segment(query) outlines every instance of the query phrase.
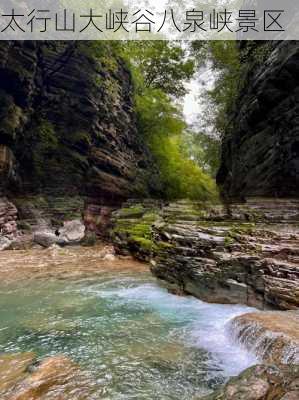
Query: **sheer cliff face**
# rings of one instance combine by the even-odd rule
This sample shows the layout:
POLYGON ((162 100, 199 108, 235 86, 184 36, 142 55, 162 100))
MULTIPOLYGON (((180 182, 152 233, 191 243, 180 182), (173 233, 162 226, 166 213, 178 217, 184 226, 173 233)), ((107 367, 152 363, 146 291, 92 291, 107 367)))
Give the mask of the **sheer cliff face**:
POLYGON ((268 43, 268 54, 264 62, 258 64, 254 62, 247 75, 236 105, 236 110, 232 117, 223 143, 221 167, 217 178, 218 184, 222 187, 223 193, 226 197, 235 198, 255 196, 267 196, 290 197, 299 195, 299 42, 293 41, 268 43))
POLYGON ((157 187, 144 184, 146 174, 153 175, 151 162, 147 151, 138 139, 132 101, 132 85, 130 75, 123 63, 112 52, 108 45, 99 44, 94 48, 94 44, 85 42, 1 42, 0 47, 0 170, 2 183, 6 179, 9 190, 24 193, 35 193, 43 190, 51 193, 62 194, 71 193, 112 200, 118 200, 140 193, 153 193, 157 187))

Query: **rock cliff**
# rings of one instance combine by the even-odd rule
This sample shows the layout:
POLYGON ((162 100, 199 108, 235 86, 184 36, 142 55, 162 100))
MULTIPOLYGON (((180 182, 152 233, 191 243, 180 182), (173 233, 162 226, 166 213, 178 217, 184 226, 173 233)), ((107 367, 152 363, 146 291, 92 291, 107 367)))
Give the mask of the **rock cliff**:
POLYGON ((268 42, 259 47, 255 52, 249 52, 247 43, 242 45, 248 53, 244 59, 246 67, 246 73, 242 80, 242 89, 236 102, 236 109, 232 114, 222 146, 222 161, 217 179, 225 197, 238 199, 251 196, 284 197, 298 197, 299 193, 299 41, 285 41, 283 42, 268 42))
POLYGON ((93 214, 100 216, 102 204, 118 204, 124 199, 133 195, 149 196, 159 191, 159 178, 153 166, 150 155, 138 136, 133 105, 131 76, 123 61, 116 55, 111 44, 91 42, 16 42, 0 42, 0 112, 1 116, 0 139, 0 159, 1 191, 9 192, 18 205, 21 218, 30 224, 46 215, 57 219, 75 217, 81 214, 84 207, 88 207, 89 224, 93 225, 93 214))

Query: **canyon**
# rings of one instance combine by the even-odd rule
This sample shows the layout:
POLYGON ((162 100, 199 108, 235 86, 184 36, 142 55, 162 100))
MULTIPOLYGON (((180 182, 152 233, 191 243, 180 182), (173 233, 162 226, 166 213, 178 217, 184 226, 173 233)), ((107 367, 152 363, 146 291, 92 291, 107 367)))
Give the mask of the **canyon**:
MULTIPOLYGON (((106 44, 96 54, 90 44, 78 42, 1 42, 0 47, 0 111, 1 115, 0 138, 0 249, 5 255, 14 254, 12 261, 6 260, 0 268, 6 280, 14 281, 21 277, 30 279, 32 273, 21 265, 27 251, 36 251, 42 263, 32 269, 43 279, 56 275, 65 277, 63 259, 49 266, 48 260, 61 250, 56 239, 70 221, 80 221, 74 233, 83 232, 82 246, 91 246, 100 238, 113 247, 96 249, 99 257, 79 248, 76 260, 82 264, 87 256, 89 265, 84 274, 86 278, 96 274, 99 259, 106 264, 116 257, 116 263, 121 263, 132 255, 139 260, 150 264, 151 272, 172 293, 180 296, 191 295, 211 304, 241 304, 261 310, 236 317, 232 322, 231 335, 245 347, 257 355, 264 364, 252 367, 205 399, 292 400, 299 396, 298 380, 299 234, 299 90, 299 43, 284 41, 257 45, 259 58, 252 58, 250 45, 247 54, 248 66, 235 107, 230 116, 223 140, 221 165, 217 177, 221 200, 210 203, 186 200, 170 201, 163 198, 164 190, 153 156, 139 135, 134 106, 132 77, 123 60, 115 55, 106 44), (19 257, 19 268, 14 270, 14 257, 19 257)), ((30 378, 25 370, 20 371, 24 380, 19 390, 20 396, 32 396, 32 379, 49 379, 47 365, 65 364, 72 374, 81 374, 67 359, 45 359, 30 378)), ((32 365, 34 357, 29 355, 24 364, 32 365)), ((70 277, 83 273, 71 269, 70 277)), ((139 268, 138 261, 131 261, 133 267, 139 268)), ((10 364, 11 360, 3 359, 0 363, 10 364)))

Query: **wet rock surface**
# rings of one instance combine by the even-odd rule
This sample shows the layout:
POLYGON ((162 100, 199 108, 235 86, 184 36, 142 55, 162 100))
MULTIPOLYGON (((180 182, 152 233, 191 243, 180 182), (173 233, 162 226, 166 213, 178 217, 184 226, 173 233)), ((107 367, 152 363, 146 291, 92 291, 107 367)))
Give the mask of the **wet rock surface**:
POLYGON ((231 323, 230 329, 234 338, 241 342, 248 350, 253 351, 265 362, 270 363, 278 363, 299 364, 299 311, 290 311, 280 312, 274 311, 272 312, 266 312, 246 314, 236 318, 231 323))
POLYGON ((112 236, 120 252, 128 250, 134 253, 137 258, 150 260, 152 273, 160 279, 165 281, 171 292, 178 294, 191 294, 205 301, 216 303, 243 303, 263 309, 295 310, 279 312, 270 311, 250 314, 238 317, 230 323, 229 328, 233 337, 240 342, 267 364, 254 367, 232 379, 222 388, 202 400, 294 400, 299 398, 298 339, 299 325, 298 314, 299 300, 299 253, 298 202, 291 200, 250 199, 246 204, 221 205, 207 206, 199 203, 181 202, 170 204, 148 203, 127 203, 123 209, 114 213, 114 226, 112 236))
POLYGON ((33 364, 35 359, 35 353, 21 353, 17 354, 0 354, 0 395, 11 389, 20 381, 26 376, 29 366, 33 364))
POLYGON ((237 377, 232 379, 222 388, 218 391, 210 395, 197 399, 200 400, 267 400, 271 399, 280 400, 294 400, 299 398, 299 365, 295 366, 279 364, 280 365, 261 365, 255 366, 247 370, 237 377))
POLYGON ((0 392, 2 400, 25 400, 56 399, 71 400, 74 395, 79 399, 88 399, 92 391, 92 383, 87 375, 82 372, 70 359, 61 355, 53 356, 38 362, 34 354, 25 354, 16 355, 8 354, 0 357, 0 368, 5 369, 0 381, 0 392))
POLYGON ((183 292, 191 294, 205 301, 217 303, 242 303, 262 309, 279 309, 284 310, 297 309, 299 305, 299 232, 294 213, 298 203, 275 200, 265 206, 262 199, 242 205, 233 205, 228 209, 223 206, 207 206, 198 203, 182 202, 165 205, 149 203, 141 204, 128 204, 114 215, 115 223, 112 236, 114 241, 121 251, 128 250, 140 258, 151 260, 151 268, 154 275, 178 288, 183 292))

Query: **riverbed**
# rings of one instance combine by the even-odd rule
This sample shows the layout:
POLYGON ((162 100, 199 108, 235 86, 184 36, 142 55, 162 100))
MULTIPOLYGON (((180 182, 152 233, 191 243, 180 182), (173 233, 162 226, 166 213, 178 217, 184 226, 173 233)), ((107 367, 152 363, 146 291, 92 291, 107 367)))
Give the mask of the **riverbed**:
POLYGON ((0 253, 0 353, 14 353, 32 352, 40 359, 61 354, 66 356, 87 373, 93 383, 89 399, 137 400, 190 400, 208 392, 257 361, 254 355, 244 349, 230 337, 228 326, 230 319, 254 309, 242 306, 208 304, 191 297, 182 297, 171 294, 152 277, 146 264, 139 263, 129 258, 103 260, 103 248, 78 248, 67 249, 33 250, 0 253))

